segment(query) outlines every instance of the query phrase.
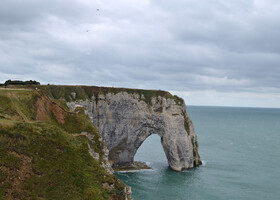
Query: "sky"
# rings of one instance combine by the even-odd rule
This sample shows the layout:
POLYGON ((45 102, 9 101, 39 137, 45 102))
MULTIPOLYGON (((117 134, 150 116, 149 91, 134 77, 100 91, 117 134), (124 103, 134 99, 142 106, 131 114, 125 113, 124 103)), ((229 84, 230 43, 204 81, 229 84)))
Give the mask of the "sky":
POLYGON ((0 9, 0 83, 9 79, 30 80, 37 80, 42 84, 85 85, 108 86, 134 88, 167 90, 184 98, 187 105, 235 106, 256 107, 275 107, 280 108, 280 0, 274 0, 136 0, 47 0, 1 0, 0 9))

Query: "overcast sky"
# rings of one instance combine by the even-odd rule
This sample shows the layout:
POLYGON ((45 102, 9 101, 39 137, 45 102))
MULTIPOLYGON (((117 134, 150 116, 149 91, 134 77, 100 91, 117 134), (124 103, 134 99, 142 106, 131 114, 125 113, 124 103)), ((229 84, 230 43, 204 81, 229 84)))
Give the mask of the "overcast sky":
POLYGON ((1 0, 0 9, 0 82, 10 79, 36 80, 44 84, 77 84, 166 90, 185 98, 186 104, 193 105, 250 106, 265 107, 280 107, 280 0, 123 0, 19 0, 1 0))

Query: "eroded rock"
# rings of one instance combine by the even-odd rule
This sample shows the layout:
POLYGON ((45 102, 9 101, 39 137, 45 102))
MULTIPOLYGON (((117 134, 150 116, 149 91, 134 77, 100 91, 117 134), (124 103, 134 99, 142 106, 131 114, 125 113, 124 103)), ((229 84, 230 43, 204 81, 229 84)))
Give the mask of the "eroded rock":
POLYGON ((109 151, 109 160, 113 167, 118 166, 133 164, 134 156, 144 140, 152 134, 158 134, 161 138, 161 142, 167 158, 170 167, 176 171, 180 171, 200 165, 201 161, 199 155, 197 137, 194 130, 193 125, 187 114, 186 107, 184 102, 177 102, 173 99, 159 96, 151 98, 149 103, 144 96, 136 93, 119 92, 115 94, 111 93, 103 94, 96 96, 93 95, 91 99, 75 101, 67 104, 72 111, 78 106, 83 106, 87 115, 88 115, 93 123, 98 129, 109 151))

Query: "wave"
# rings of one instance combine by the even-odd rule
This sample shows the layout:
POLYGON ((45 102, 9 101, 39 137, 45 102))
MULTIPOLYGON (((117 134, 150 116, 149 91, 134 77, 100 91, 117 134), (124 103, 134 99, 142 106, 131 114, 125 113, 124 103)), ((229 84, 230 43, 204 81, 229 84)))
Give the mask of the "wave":
POLYGON ((137 170, 128 170, 120 171, 116 171, 116 173, 129 173, 140 172, 151 171, 155 171, 155 169, 141 169, 137 170))
POLYGON ((202 160, 202 166, 205 166, 207 162, 206 160, 202 160))

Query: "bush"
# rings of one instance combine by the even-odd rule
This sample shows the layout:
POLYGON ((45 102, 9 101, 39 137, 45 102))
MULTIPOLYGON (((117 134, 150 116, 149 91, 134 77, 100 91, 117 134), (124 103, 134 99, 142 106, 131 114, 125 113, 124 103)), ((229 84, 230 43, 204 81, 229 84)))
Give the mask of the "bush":
POLYGON ((7 80, 5 83, 5 85, 40 85, 40 83, 34 80, 35 81, 31 80, 27 81, 13 80, 7 80))

